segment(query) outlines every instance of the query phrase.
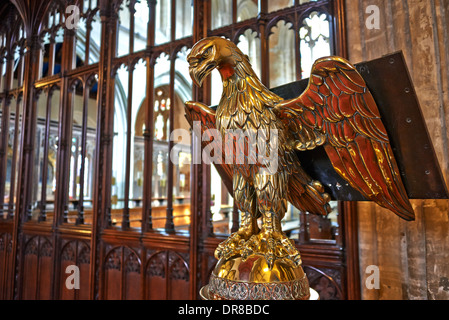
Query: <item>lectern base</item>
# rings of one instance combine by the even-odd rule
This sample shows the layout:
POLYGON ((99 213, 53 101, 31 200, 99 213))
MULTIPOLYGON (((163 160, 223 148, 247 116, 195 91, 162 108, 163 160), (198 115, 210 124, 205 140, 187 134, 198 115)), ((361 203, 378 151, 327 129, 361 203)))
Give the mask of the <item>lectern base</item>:
MULTIPOLYGON (((202 300, 214 300, 213 297, 211 297, 209 290, 209 285, 205 285, 207 286, 202 287, 200 291, 200 295, 202 300)), ((308 300, 319 300, 319 295, 314 289, 310 288, 310 295, 308 300)))

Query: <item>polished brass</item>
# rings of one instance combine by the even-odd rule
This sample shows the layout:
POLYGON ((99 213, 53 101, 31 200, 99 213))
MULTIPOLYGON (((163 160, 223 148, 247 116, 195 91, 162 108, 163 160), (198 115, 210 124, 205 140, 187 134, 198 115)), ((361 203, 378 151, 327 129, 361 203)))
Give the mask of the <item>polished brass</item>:
MULTIPOLYGON (((207 285, 202 287, 199 293, 200 296, 202 300, 231 300, 229 299, 222 298, 216 294, 212 294, 209 285, 207 285)), ((318 292, 311 288, 310 287, 308 296, 308 300, 320 300, 320 298, 318 292)), ((252 298, 256 295, 253 293, 254 294, 250 295, 248 299, 245 300, 255 300, 257 299, 252 298)), ((289 298, 293 301, 294 299, 289 298)), ((301 300, 306 300, 304 299, 298 299, 301 300)), ((273 295, 276 297, 276 294, 273 295)), ((259 299, 257 300, 262 300, 263 299, 259 299)), ((243 283, 242 286, 244 285, 243 283)))
POLYGON ((304 271, 295 267, 290 260, 284 259, 276 259, 272 268, 269 267, 267 262, 262 255, 253 255, 245 259, 239 256, 232 259, 220 259, 213 271, 214 275, 220 278, 232 281, 247 281, 260 283, 279 282, 287 282, 296 280, 304 277, 304 271))
MULTIPOLYGON (((223 151, 223 157, 231 151, 234 155, 233 161, 227 164, 224 157, 222 163, 217 165, 223 175, 232 177, 232 188, 234 199, 241 213, 240 229, 219 245, 215 252, 216 258, 220 260, 219 266, 238 265, 254 256, 262 257, 267 265, 267 277, 271 277, 279 271, 279 261, 289 261, 293 267, 301 268, 301 257, 295 246, 282 231, 281 224, 289 202, 300 210, 316 214, 328 215, 330 209, 329 204, 330 198, 319 181, 313 180, 301 167, 296 152, 314 149, 318 146, 323 146, 335 170, 354 188, 370 199, 394 212, 406 220, 412 220, 414 216, 393 155, 386 131, 374 100, 362 77, 349 62, 339 57, 329 57, 318 59, 313 66, 307 89, 296 98, 285 101, 265 87, 255 74, 246 55, 232 42, 220 37, 208 37, 195 44, 188 57, 190 76, 199 87, 214 68, 220 72, 223 83, 223 93, 218 108, 214 110, 199 102, 186 102, 186 116, 192 127, 194 121, 200 121, 203 146, 211 145, 223 151), (241 130, 245 132, 265 132, 264 143, 272 148, 275 139, 277 147, 276 169, 271 169, 270 163, 259 160, 262 154, 258 149, 255 155, 241 146, 221 144, 215 140, 210 143, 208 129, 219 130, 224 142, 230 131, 241 130), (244 154, 245 162, 241 163, 235 161, 239 152, 244 154), (260 229, 257 223, 259 217, 262 221, 260 229)), ((219 278, 234 281, 258 282, 254 274, 252 279, 227 279, 228 273, 226 267, 214 275, 219 278)), ((294 272, 296 281, 300 279, 302 269, 294 272)), ((249 145, 253 142, 247 137, 243 140, 249 145)))
POLYGON ((207 287, 208 295, 211 299, 220 300, 265 300, 269 299, 278 300, 307 300, 310 296, 310 290, 307 277, 301 267, 297 267, 289 259, 276 259, 271 269, 263 255, 252 255, 244 259, 238 256, 229 259, 225 258, 220 259, 212 272, 209 283, 207 287))

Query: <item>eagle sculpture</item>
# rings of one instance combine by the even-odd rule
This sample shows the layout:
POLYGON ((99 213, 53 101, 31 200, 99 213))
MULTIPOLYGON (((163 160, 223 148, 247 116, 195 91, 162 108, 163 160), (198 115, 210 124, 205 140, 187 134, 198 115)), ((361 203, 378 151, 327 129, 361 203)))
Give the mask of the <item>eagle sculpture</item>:
MULTIPOLYGON (((392 211, 405 220, 414 220, 414 214, 401 179, 388 137, 375 102, 363 79, 354 66, 341 57, 327 57, 317 60, 313 65, 307 89, 295 99, 284 100, 265 87, 258 78, 252 68, 248 57, 232 42, 220 37, 209 37, 196 42, 187 58, 191 78, 196 85, 201 86, 204 79, 215 69, 220 72, 223 84, 223 94, 216 110, 198 102, 186 102, 186 117, 193 128, 195 121, 200 124, 203 148, 214 144, 214 150, 234 150, 234 161, 240 151, 244 156, 245 162, 226 162, 224 154, 221 162, 215 164, 221 175, 232 176, 232 193, 241 215, 240 229, 217 247, 214 255, 217 259, 240 255, 245 259, 253 254, 262 254, 271 268, 276 259, 286 258, 297 266, 301 264, 300 254, 280 228, 289 202, 302 211, 326 216, 330 211, 329 196, 320 182, 313 179, 304 171, 295 152, 309 150, 319 146, 323 146, 334 168, 343 179, 367 198, 392 211), (227 134, 236 130, 263 133, 262 138, 271 147, 261 151, 259 147, 255 156, 241 146, 236 145, 236 140, 223 146, 227 134), (260 154, 267 156, 273 149, 276 143, 276 167, 269 169, 271 161, 258 161, 260 154), (215 128, 221 135, 222 141, 210 133, 215 128), (261 224, 256 223, 261 217, 261 224)), ((247 134, 244 139, 246 146, 255 143, 247 134)))

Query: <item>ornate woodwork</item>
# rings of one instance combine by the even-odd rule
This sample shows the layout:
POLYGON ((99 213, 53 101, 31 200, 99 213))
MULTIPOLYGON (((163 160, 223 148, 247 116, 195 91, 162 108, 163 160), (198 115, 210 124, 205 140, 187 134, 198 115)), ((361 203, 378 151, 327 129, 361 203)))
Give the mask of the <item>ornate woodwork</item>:
MULTIPOLYGON (((191 164, 190 222, 188 232, 177 231, 173 223, 177 207, 171 200, 162 213, 152 205, 152 179, 143 179, 142 209, 125 208, 119 211, 121 222, 114 225, 112 219, 111 196, 114 107, 114 88, 116 72, 123 65, 130 71, 142 60, 146 67, 146 93, 144 119, 144 177, 151 177, 154 133, 154 67, 159 56, 168 54, 172 78, 176 57, 183 47, 189 48, 198 40, 210 35, 224 36, 235 41, 249 28, 260 37, 262 81, 269 86, 269 64, 268 41, 272 30, 280 20, 289 22, 294 30, 299 31, 301 20, 314 10, 328 14, 332 28, 332 50, 345 58, 344 19, 343 0, 323 0, 299 4, 274 12, 268 12, 267 0, 259 0, 260 15, 240 22, 234 17, 231 25, 211 30, 211 0, 193 0, 193 35, 160 44, 155 43, 155 0, 147 0, 149 17, 145 49, 134 51, 131 40, 129 54, 117 57, 117 28, 121 8, 134 5, 137 1, 101 0, 91 10, 81 10, 81 17, 89 21, 99 18, 101 43, 97 61, 89 63, 89 53, 81 63, 77 63, 75 31, 67 28, 61 19, 59 24, 49 25, 48 13, 60 12, 62 17, 68 4, 82 5, 85 1, 49 1, 13 0, 0 5, 0 18, 14 20, 11 24, 1 23, 1 32, 6 32, 8 41, 0 53, 0 62, 12 76, 14 68, 10 54, 15 47, 19 53, 17 79, 13 88, 3 82, 0 89, 1 120, 0 173, 0 299, 199 299, 199 290, 208 280, 216 261, 212 253, 224 237, 213 233, 210 204, 211 167, 206 164, 191 164), (96 144, 91 208, 87 208, 86 198, 69 199, 68 171, 70 167, 73 105, 70 101, 77 92, 86 100, 93 80, 98 81, 96 87, 97 125, 95 135, 96 144), (59 104, 67 108, 59 108, 58 134, 57 169, 54 202, 48 200, 42 191, 38 207, 33 198, 33 165, 36 147, 37 105, 41 97, 48 100, 57 89, 60 93, 59 104), (17 160, 13 168, 17 173, 16 185, 11 188, 12 202, 4 203, 6 162, 5 147, 11 112, 22 116, 14 118, 16 130, 13 136, 17 160), (65 285, 68 265, 76 265, 80 271, 80 290, 69 290, 65 285), (48 58, 47 74, 42 74, 41 61, 44 55, 48 58), (59 31, 64 35, 61 45, 54 38, 59 31), (160 225, 157 218, 161 214, 165 217, 164 224, 160 225), (43 40, 48 34, 51 40, 43 47, 43 40), (4 30, 6 25, 16 26, 10 30, 4 30), (54 72, 55 64, 60 66, 59 72, 54 72)), ((356 240, 356 217, 349 205, 340 204, 338 218, 339 230, 332 241, 314 241, 304 228, 296 242, 312 285, 321 293, 323 299, 355 299, 359 298, 356 240)), ((206 103, 211 101, 211 82, 200 88, 192 88, 192 99, 206 103)), ((81 137, 81 146, 86 146, 87 126, 79 125, 85 129, 81 137)), ((200 147, 200 142, 192 140, 192 153, 200 147)), ((52 123, 43 124, 48 139, 52 123)), ((175 93, 173 85, 167 89, 172 99, 175 93)), ((297 63, 297 81, 302 77, 297 63)), ((311 231, 317 225, 309 221, 311 231)), ((173 190, 172 178, 167 189, 173 190)), ((177 1, 171 0, 172 9, 177 1)), ((130 149, 125 156, 130 158, 130 149)))

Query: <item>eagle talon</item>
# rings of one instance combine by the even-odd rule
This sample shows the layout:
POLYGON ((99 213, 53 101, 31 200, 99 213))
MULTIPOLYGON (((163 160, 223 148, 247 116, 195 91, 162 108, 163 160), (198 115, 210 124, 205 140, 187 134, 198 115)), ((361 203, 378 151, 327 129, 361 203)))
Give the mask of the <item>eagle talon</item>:
POLYGON ((270 270, 272 270, 274 263, 276 259, 275 255, 276 249, 276 240, 274 239, 272 234, 271 233, 268 239, 267 252, 267 253, 265 256, 266 259, 270 270))
POLYGON ((245 260, 250 256, 255 253, 256 253, 257 249, 259 246, 259 242, 258 235, 252 235, 249 240, 244 243, 242 251, 242 258, 245 260))
POLYGON ((297 267, 301 266, 302 262, 300 254, 294 245, 294 244, 295 243, 284 234, 282 233, 278 235, 277 244, 278 244, 278 248, 281 249, 282 254, 281 255, 285 257, 285 258, 289 260, 297 267))
POLYGON ((243 261, 246 261, 248 257, 252 255, 253 254, 253 250, 250 249, 246 247, 242 250, 241 256, 243 261))
POLYGON ((267 262, 269 269, 270 270, 272 270, 274 265, 275 259, 275 257, 273 253, 267 253, 265 256, 265 258, 267 262))
POLYGON ((214 253, 214 255, 217 260, 221 259, 224 255, 225 248, 220 245, 216 248, 216 249, 214 253))
POLYGON ((219 259, 222 258, 228 259, 234 255, 238 254, 244 243, 245 239, 242 235, 237 232, 235 232, 227 239, 218 245, 218 246, 214 253, 215 258, 219 259))
POLYGON ((228 259, 234 255, 238 252, 238 250, 228 247, 224 246, 220 246, 215 250, 214 255, 217 260, 223 259, 221 258, 228 259))

